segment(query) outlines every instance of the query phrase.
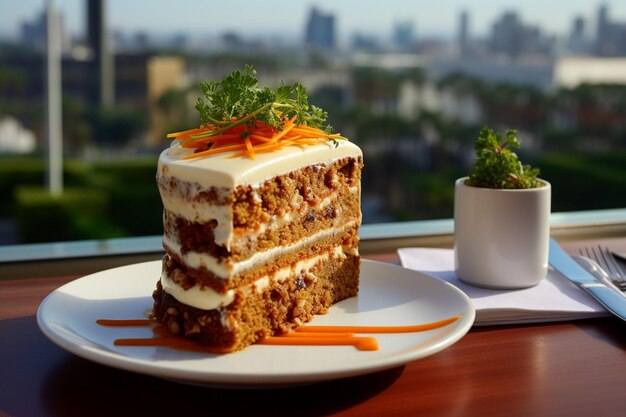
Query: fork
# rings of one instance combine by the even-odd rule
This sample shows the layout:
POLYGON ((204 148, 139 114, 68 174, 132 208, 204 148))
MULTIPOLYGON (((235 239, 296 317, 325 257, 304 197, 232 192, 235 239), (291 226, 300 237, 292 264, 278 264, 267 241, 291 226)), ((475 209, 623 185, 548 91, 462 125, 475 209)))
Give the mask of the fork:
POLYGON ((617 262, 609 250, 605 247, 599 245, 596 247, 586 247, 580 250, 581 255, 585 256, 593 260, 607 273, 608 277, 614 285, 622 291, 626 291, 626 279, 617 262))

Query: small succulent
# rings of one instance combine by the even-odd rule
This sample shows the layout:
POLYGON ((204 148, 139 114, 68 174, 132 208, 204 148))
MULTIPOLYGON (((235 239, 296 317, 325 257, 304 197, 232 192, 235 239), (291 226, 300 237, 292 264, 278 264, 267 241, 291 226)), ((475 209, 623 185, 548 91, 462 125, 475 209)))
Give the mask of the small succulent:
POLYGON ((476 162, 473 170, 466 181, 466 185, 485 188, 502 189, 523 189, 540 187, 542 183, 537 180, 539 169, 526 165, 522 165, 514 151, 520 147, 520 143, 516 136, 517 132, 513 130, 508 130, 505 137, 491 129, 483 126, 475 142, 476 162))

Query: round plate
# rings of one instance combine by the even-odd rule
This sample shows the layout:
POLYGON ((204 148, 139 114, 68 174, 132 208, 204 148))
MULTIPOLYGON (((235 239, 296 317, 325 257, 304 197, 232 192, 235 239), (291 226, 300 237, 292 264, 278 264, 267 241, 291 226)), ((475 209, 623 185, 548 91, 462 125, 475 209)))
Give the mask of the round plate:
POLYGON ((127 347, 114 345, 115 338, 152 337, 150 328, 134 327, 106 327, 96 324, 97 318, 120 319, 145 318, 153 305, 151 296, 161 272, 161 261, 139 263, 98 272, 70 282, 48 295, 38 308, 37 321, 44 334, 61 347, 81 357, 109 366, 191 384, 229 386, 261 387, 321 381, 359 375, 389 369, 433 354, 451 345, 464 336, 473 324, 475 312, 470 299, 455 287, 439 279, 391 264, 362 260, 359 295, 335 304, 326 315, 316 316, 310 324, 321 325, 408 325, 432 322, 459 315, 460 319, 444 327, 424 332, 396 334, 376 334, 380 348, 376 351, 359 351, 351 346, 284 346, 252 345, 239 352, 221 355, 183 351, 162 347, 127 347))

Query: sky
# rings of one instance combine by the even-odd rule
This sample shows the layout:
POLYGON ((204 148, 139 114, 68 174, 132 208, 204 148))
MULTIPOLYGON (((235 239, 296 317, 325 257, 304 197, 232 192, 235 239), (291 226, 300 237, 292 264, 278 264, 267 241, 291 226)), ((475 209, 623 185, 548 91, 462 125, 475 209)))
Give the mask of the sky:
MULTIPOLYGON (((140 32, 168 34, 175 33, 202 34, 217 34, 230 31, 246 34, 260 33, 301 35, 309 11, 314 3, 320 11, 335 14, 340 38, 344 38, 356 32, 390 36, 393 25, 399 22, 412 22, 417 38, 444 35, 453 36, 457 31, 459 11, 466 10, 470 17, 470 32, 472 36, 483 36, 489 32, 492 23, 505 11, 517 10, 524 23, 540 26, 544 31, 552 34, 563 35, 569 32, 573 18, 578 15, 595 20, 599 4, 607 4, 612 21, 626 21, 626 1, 618 0, 436 0, 230 0, 223 1, 203 0, 107 0, 107 15, 110 26, 114 29, 133 33, 140 32)), ((0 36, 16 36, 22 21, 33 20, 44 7, 46 0, 0 0, 0 36)), ((66 28, 71 34, 79 35, 83 32, 84 0, 53 0, 64 16, 66 28)))

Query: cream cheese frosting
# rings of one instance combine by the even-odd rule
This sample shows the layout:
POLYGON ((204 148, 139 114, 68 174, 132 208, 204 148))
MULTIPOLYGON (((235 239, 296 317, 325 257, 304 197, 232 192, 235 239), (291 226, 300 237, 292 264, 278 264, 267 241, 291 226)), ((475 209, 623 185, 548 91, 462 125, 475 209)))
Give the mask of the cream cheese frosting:
POLYGON ((232 158, 232 153, 228 152, 185 160, 180 158, 193 153, 193 149, 181 147, 175 140, 170 147, 162 152, 159 158, 159 175, 172 177, 213 187, 233 188, 239 185, 253 185, 261 183, 270 178, 311 165, 319 163, 328 163, 346 156, 361 157, 363 153, 358 146, 346 140, 337 140, 337 146, 331 142, 322 142, 318 144, 305 146, 287 146, 275 151, 264 153, 257 153, 255 160, 248 157, 238 157, 232 158))

